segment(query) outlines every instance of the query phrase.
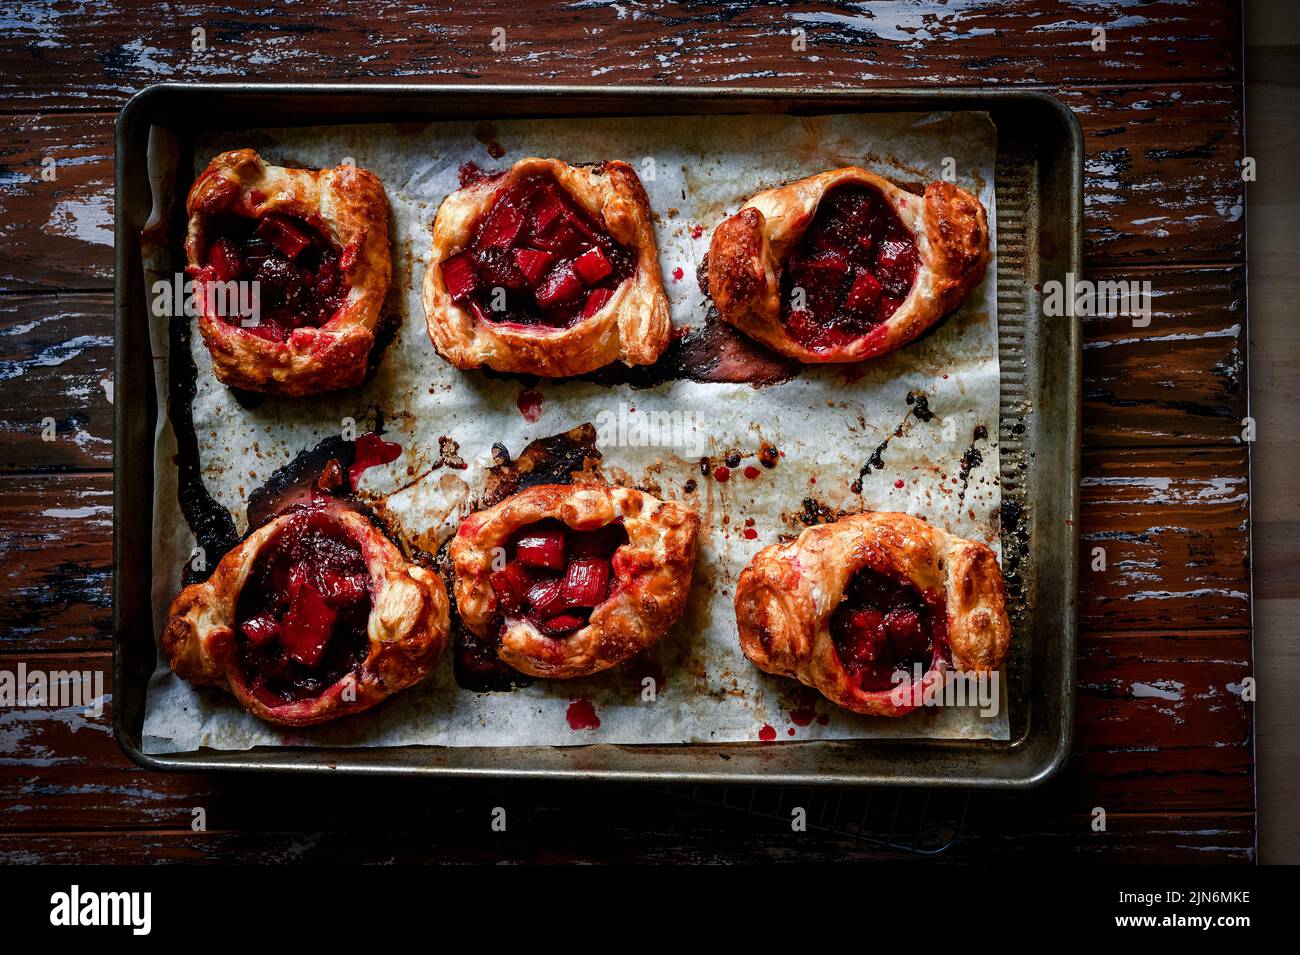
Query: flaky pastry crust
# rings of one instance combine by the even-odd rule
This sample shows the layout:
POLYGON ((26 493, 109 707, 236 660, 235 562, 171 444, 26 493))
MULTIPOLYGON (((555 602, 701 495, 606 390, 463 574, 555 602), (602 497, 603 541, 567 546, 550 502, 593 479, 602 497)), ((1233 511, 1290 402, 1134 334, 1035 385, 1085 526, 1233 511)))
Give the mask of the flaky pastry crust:
POLYGON ((444 650, 450 629, 448 596, 439 575, 407 561, 393 544, 361 514, 335 501, 311 505, 325 509, 344 534, 359 545, 370 575, 373 595, 368 624, 369 651, 358 669, 343 676, 317 697, 271 706, 252 694, 238 661, 235 632, 238 599, 261 551, 272 543, 294 515, 286 512, 261 527, 225 556, 207 581, 185 587, 172 603, 162 641, 163 650, 174 672, 192 683, 214 685, 230 691, 249 712, 271 723, 290 726, 309 726, 369 709, 390 695, 424 679, 444 650))
POLYGON ((699 519, 695 511, 680 503, 660 501, 642 491, 606 485, 538 485, 466 518, 448 549, 455 573, 454 591, 459 615, 471 630, 486 637, 499 620, 496 596, 489 581, 494 557, 518 528, 551 517, 576 530, 592 530, 621 520, 629 540, 611 558, 614 588, 607 600, 592 611, 588 625, 565 637, 547 637, 526 619, 507 619, 502 626, 498 657, 512 668, 536 677, 567 678, 594 674, 624 661, 653 645, 680 617, 687 598, 694 566, 699 519))
POLYGON ((325 170, 292 169, 267 164, 250 148, 218 154, 191 187, 187 200, 188 230, 185 244, 189 273, 195 281, 200 330, 211 355, 216 375, 224 384, 253 391, 297 396, 353 387, 362 381, 391 277, 387 198, 380 180, 372 173, 348 164, 325 170), (308 220, 340 249, 339 265, 349 290, 344 304, 324 326, 295 328, 284 342, 269 341, 206 311, 202 285, 207 279, 203 266, 207 247, 206 225, 212 217, 225 213, 256 219, 275 212, 308 220))
MULTIPOLYGON (((829 625, 831 616, 844 598, 847 585, 860 570, 869 568, 915 588, 932 609, 944 612, 952 667, 961 672, 985 672, 999 669, 1012 635, 1006 612, 1003 578, 993 551, 984 544, 957 537, 912 516, 900 513, 868 512, 807 529, 793 542, 769 546, 758 552, 738 580, 735 602, 740 644, 747 657, 765 672, 796 678, 841 706, 866 715, 898 716, 917 708, 914 693, 886 690, 869 692, 856 685, 837 655, 829 625)), ((940 654, 922 680, 922 689, 940 679, 948 664, 940 654)))
POLYGON ((524 158, 501 175, 483 179, 451 194, 442 203, 434 220, 432 253, 424 279, 423 300, 429 333, 437 352, 457 368, 470 369, 485 365, 498 371, 564 377, 586 373, 618 360, 628 365, 652 364, 667 346, 671 333, 668 301, 663 288, 649 200, 635 171, 625 162, 609 161, 590 166, 573 166, 556 159, 524 158), (469 245, 475 228, 503 192, 520 179, 536 173, 549 173, 574 201, 620 243, 637 251, 636 270, 598 311, 569 328, 479 322, 448 295, 440 264, 469 245))
POLYGON ((860 167, 842 167, 759 193, 715 229, 708 258, 709 290, 720 317, 773 350, 806 363, 855 362, 889 352, 910 342, 957 307, 983 278, 989 258, 989 240, 985 209, 976 197, 945 181, 931 182, 919 197, 860 167), (915 282, 906 299, 887 320, 843 346, 814 351, 790 338, 782 321, 781 276, 785 257, 811 224, 822 197, 833 187, 857 183, 878 189, 915 239, 919 261, 915 282))

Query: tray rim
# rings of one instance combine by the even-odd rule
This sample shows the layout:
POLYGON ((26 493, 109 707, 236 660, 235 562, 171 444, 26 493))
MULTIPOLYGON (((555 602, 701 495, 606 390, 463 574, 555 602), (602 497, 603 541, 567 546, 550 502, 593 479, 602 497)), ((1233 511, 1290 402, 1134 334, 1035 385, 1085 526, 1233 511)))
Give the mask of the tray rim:
MULTIPOLYGON (((1072 752, 1076 657, 1081 451, 1081 320, 1075 318, 1068 331, 1073 350, 1067 367, 1074 477, 1065 510, 1070 516, 1065 571, 1070 583, 1064 626, 1058 637, 1061 702, 1060 719, 1041 728, 1055 736, 1048 752, 1005 774, 941 775, 924 772, 876 773, 638 768, 634 766, 582 767, 580 758, 558 767, 383 763, 384 754, 417 752, 470 754, 615 752, 636 755, 764 748, 762 743, 648 745, 597 744, 563 747, 261 747, 237 751, 200 750, 166 754, 145 754, 127 724, 126 706, 113 706, 113 734, 123 752, 141 768, 165 772, 220 771, 333 773, 461 778, 576 780, 654 783, 889 786, 1024 790, 1042 785, 1063 767, 1072 752), (347 761, 358 753, 375 758, 368 764, 347 761)), ((480 97, 509 96, 544 105, 575 97, 618 105, 636 101, 708 99, 743 104, 801 101, 860 104, 860 111, 888 112, 946 108, 970 110, 1033 104, 1050 112, 1063 128, 1071 200, 1065 233, 1067 270, 1082 273, 1082 188, 1084 151, 1081 125, 1066 104, 1042 89, 962 87, 936 90, 914 87, 836 89, 792 87, 658 86, 637 85, 605 88, 563 84, 273 83, 185 83, 168 81, 151 85, 132 95, 115 121, 115 264, 114 287, 115 376, 122 382, 127 371, 122 340, 128 314, 127 287, 131 242, 123 241, 129 213, 120 198, 126 191, 131 140, 162 100, 180 96, 302 96, 393 97, 394 103, 437 99, 441 95, 480 97)), ((114 405, 113 682, 115 694, 128 685, 124 658, 125 628, 121 618, 123 487, 130 478, 128 461, 121 452, 128 415, 126 400, 114 405)), ((804 741, 795 746, 889 751, 931 754, 959 751, 993 766, 1025 749, 1030 735, 1017 741, 882 740, 804 741)), ((646 115, 690 115, 688 110, 650 110, 646 115)), ((527 115, 552 116, 563 112, 538 110, 527 115)))

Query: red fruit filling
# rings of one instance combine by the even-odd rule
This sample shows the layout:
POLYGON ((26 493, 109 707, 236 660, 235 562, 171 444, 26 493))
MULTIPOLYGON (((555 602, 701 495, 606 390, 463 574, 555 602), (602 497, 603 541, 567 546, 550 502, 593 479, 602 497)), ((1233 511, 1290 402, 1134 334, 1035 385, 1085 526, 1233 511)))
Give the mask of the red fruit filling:
POLYGON ((549 175, 533 175, 520 180, 500 195, 476 229, 469 246, 441 264, 444 283, 451 298, 481 321, 566 328, 592 315, 610 299, 618 286, 635 272, 636 252, 618 243, 580 207, 549 175))
POLYGON ((929 671, 937 656, 947 657, 946 612, 942 606, 931 607, 917 590, 869 569, 863 569, 851 580, 842 602, 832 615, 830 623, 831 636, 841 663, 862 690, 868 692, 889 690, 896 686, 895 674, 901 671, 912 677, 915 665, 920 664, 922 674, 929 671))
POLYGON ((824 350, 844 345, 863 336, 888 319, 905 300, 913 285, 918 265, 915 237, 905 228, 892 207, 876 189, 859 185, 844 185, 828 191, 819 204, 811 224, 789 254, 782 275, 783 319, 790 338, 809 349, 824 350))
POLYGON ((507 547, 507 562, 502 569, 491 574, 489 580, 503 616, 509 619, 528 619, 542 632, 551 636, 566 636, 586 625, 592 611, 608 599, 614 588, 612 561, 615 550, 628 542, 627 532, 619 523, 588 531, 574 530, 557 521, 546 520, 526 526, 515 533, 507 547))
POLYGON ((371 606, 371 584, 367 566, 359 548, 328 515, 318 510, 305 510, 293 515, 258 558, 239 596, 236 613, 237 651, 243 676, 251 692, 267 705, 276 706, 315 697, 361 664, 368 651, 367 625, 371 606))
POLYGON ((356 441, 354 462, 348 468, 351 489, 355 491, 365 470, 392 462, 400 456, 402 449, 400 444, 383 440, 378 434, 371 432, 359 436, 356 441))
POLYGON ((245 317, 232 308, 218 308, 221 318, 231 324, 239 325, 250 334, 275 341, 285 341, 296 327, 320 327, 329 321, 345 302, 349 288, 339 265, 340 252, 321 231, 303 219, 272 213, 258 220, 230 215, 213 220, 208 227, 204 279, 223 282, 258 282, 260 312, 258 324, 244 324, 245 317))

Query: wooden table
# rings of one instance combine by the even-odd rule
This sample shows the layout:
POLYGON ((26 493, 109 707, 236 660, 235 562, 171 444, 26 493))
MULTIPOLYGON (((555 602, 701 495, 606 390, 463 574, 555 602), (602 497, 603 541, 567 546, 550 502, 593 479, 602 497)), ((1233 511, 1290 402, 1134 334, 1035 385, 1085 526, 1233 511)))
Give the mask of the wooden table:
MULTIPOLYGON (((1252 670, 1248 452, 1240 437, 1247 402, 1241 25, 1237 3, 998 2, 880 4, 875 18, 850 4, 671 4, 663 2, 461 2, 453 12, 375 0, 284 4, 279 12, 221 12, 146 3, 5 3, 0 73, 5 132, 0 148, 0 370, 5 439, 0 452, 0 668, 110 668, 111 577, 113 118, 130 93, 159 80, 327 80, 840 87, 1020 84, 1051 89, 1075 111, 1086 133, 1086 266, 1090 277, 1150 278, 1156 291, 1151 325, 1135 330, 1127 318, 1086 320, 1081 622, 1076 753, 1061 778, 1027 797, 975 796, 961 841, 940 858, 956 862, 1012 853, 1149 861, 1250 861, 1255 839, 1251 705, 1240 700, 1239 684, 1252 670), (1107 548, 1107 571, 1088 571, 1097 544, 1107 548), (1091 829, 1094 806, 1107 810, 1106 832, 1091 829), (807 51, 792 50, 793 29, 806 30, 807 51), (44 418, 57 421, 56 439, 41 440, 44 418), (1093 50, 1094 27, 1105 28, 1106 51, 1093 50), (492 49, 493 27, 505 28, 505 50, 492 49), (40 176, 47 156, 56 161, 54 182, 40 176), (193 51, 194 29, 202 28, 207 50, 193 51)), ((836 833, 790 833, 789 826, 640 787, 521 786, 366 780, 309 781, 148 774, 121 756, 104 718, 43 708, 0 710, 0 861, 400 859, 677 860, 862 858, 880 855, 836 833), (508 833, 491 833, 488 814, 499 804, 511 809, 508 833), (205 808, 207 831, 191 831, 194 808, 205 808)))

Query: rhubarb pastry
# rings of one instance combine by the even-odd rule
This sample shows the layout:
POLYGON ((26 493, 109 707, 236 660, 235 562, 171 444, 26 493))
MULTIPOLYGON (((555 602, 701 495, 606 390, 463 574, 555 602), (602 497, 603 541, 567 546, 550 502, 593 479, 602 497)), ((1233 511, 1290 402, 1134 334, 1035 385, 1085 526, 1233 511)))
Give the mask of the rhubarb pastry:
POLYGON ((903 513, 865 513, 808 529, 793 541, 761 549, 738 579, 735 601, 740 644, 747 657, 765 672, 796 678, 841 706, 866 715, 899 716, 916 708, 949 667, 965 673, 998 670, 1011 638, 1001 573, 994 552, 984 544, 959 538, 903 513))
POLYGON ((432 257, 425 278, 423 297, 430 336, 439 354, 461 370, 485 365, 498 371, 561 377, 586 373, 619 359, 627 365, 652 364, 669 343, 671 327, 647 196, 633 168, 619 161, 574 167, 555 159, 527 158, 516 163, 509 171, 464 187, 444 200, 434 220, 432 257))
POLYGON ((172 603, 162 647, 175 673, 194 683, 217 685, 230 691, 249 712, 271 723, 304 727, 368 709, 386 697, 423 679, 441 654, 449 632, 449 606, 445 588, 438 574, 407 562, 393 544, 361 514, 335 501, 317 502, 292 508, 264 525, 223 558, 208 581, 186 587, 172 603))
POLYGON ((449 548, 455 575, 454 590, 458 612, 466 626, 481 637, 499 636, 498 658, 515 669, 536 677, 564 678, 588 675, 616 665, 653 645, 682 614, 692 575, 700 517, 690 508, 675 502, 662 502, 639 490, 608 486, 538 485, 466 518, 449 548))
POLYGON ((188 195, 187 274, 193 278, 199 325, 219 381, 252 391, 298 396, 354 386, 362 382, 391 275, 387 199, 377 176, 348 164, 325 170, 292 169, 268 165, 251 149, 218 154, 194 184, 188 195))
POLYGON ((709 291, 721 318, 773 350, 806 363, 855 362, 891 351, 911 342, 955 308, 982 279, 989 257, 986 213, 978 199, 948 182, 932 182, 919 197, 862 168, 849 167, 827 172, 760 193, 715 229, 708 258, 709 291))

